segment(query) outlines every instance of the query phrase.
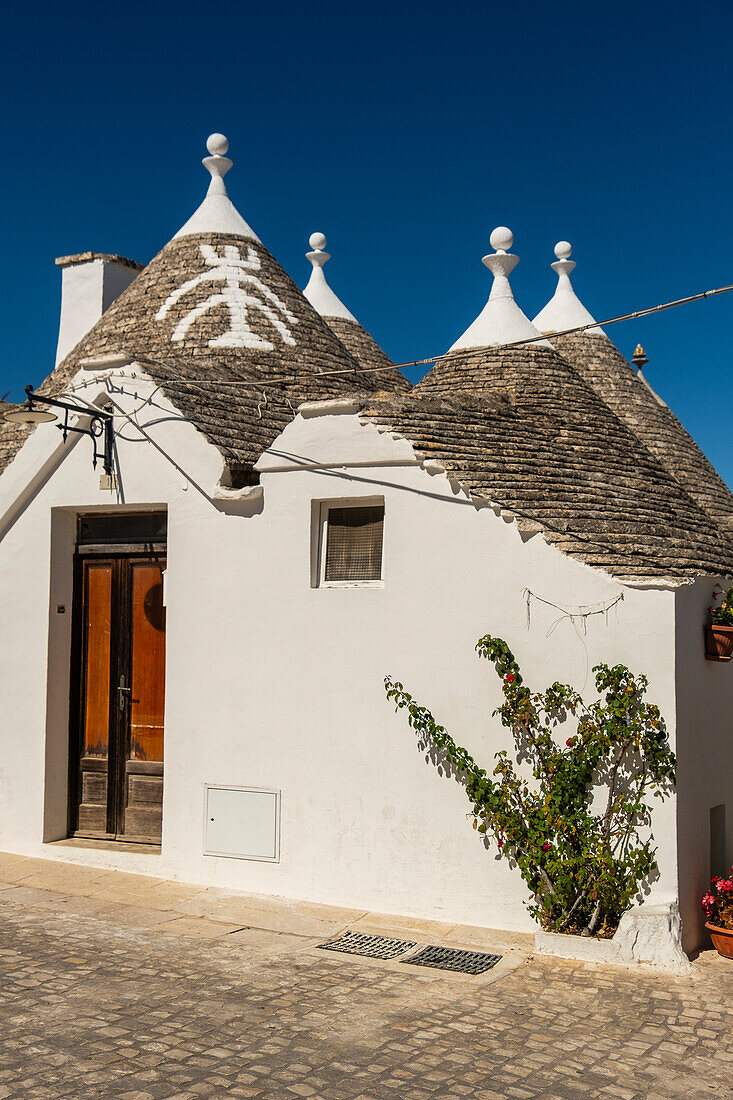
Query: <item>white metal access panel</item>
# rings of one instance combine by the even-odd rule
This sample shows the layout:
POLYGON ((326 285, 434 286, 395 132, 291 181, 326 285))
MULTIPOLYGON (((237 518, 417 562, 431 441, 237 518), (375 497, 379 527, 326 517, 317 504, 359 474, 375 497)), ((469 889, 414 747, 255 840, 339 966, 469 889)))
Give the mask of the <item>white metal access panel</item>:
POLYGON ((207 855, 275 862, 279 861, 280 807, 280 791, 262 789, 205 785, 204 792, 205 817, 204 826, 204 854, 207 855))

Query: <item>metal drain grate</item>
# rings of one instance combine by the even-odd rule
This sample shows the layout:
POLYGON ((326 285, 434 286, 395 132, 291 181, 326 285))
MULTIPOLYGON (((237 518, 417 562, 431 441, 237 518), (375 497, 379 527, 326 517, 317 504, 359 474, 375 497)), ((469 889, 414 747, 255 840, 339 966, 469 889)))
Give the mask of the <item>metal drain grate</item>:
POLYGON ((428 945, 410 958, 402 961, 407 964, 422 966, 477 975, 486 972, 498 963, 503 956, 493 954, 442 947, 435 945, 428 945))
POLYGON ((335 939, 317 946, 322 949, 382 959, 395 959, 417 945, 415 942, 398 940, 375 935, 369 935, 350 932, 346 932, 335 939))

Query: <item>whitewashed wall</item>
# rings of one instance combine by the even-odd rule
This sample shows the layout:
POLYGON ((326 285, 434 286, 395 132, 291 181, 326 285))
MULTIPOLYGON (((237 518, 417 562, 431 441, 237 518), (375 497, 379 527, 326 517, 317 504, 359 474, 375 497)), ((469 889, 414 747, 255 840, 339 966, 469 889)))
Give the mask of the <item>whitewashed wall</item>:
POLYGON ((733 860, 733 662, 710 662, 704 658, 703 624, 709 620, 705 610, 711 603, 715 580, 706 578, 677 592, 677 711, 678 805, 680 904, 684 930, 683 945, 689 952, 704 942, 704 917, 699 900, 707 888, 712 870, 710 866, 710 809, 721 805, 725 807, 725 859, 728 870, 733 860))
MULTIPOLYGON (((59 434, 52 425, 39 428, 0 482, 0 647, 0 694, 4 715, 0 761, 0 847, 9 850, 235 888, 368 909, 522 930, 532 930, 520 877, 472 831, 464 791, 424 761, 403 714, 395 714, 383 695, 385 673, 400 679, 486 766, 511 737, 490 715, 501 696, 494 668, 474 654, 475 641, 486 632, 505 637, 515 651, 531 686, 541 687, 559 678, 592 695, 592 664, 621 661, 650 677, 650 698, 661 705, 675 739, 674 592, 661 589, 633 589, 566 557, 536 536, 523 543, 515 525, 486 508, 478 510, 439 473, 431 475, 415 463, 410 445, 361 424, 353 414, 296 419, 261 462, 263 499, 223 505, 206 498, 176 469, 126 426, 117 441, 125 507, 169 507, 166 756, 162 855, 154 856, 44 844, 65 834, 66 813, 71 557, 74 513, 113 505, 111 493, 100 491, 85 438, 53 457, 59 434), (311 587, 312 501, 377 495, 385 497, 384 588, 320 589, 311 587), (279 864, 203 856, 203 783, 276 788, 282 790, 282 832, 279 864), (531 628, 526 627, 524 588, 560 605, 591 604, 625 594, 614 610, 587 620, 587 634, 553 609, 533 602, 531 628), (14 520, 18 490, 44 462, 45 478, 14 520)), ((223 468, 219 455, 194 428, 179 420, 163 419, 148 430, 210 495, 223 468)), ((656 813, 660 877, 653 890, 658 900, 677 896, 675 802, 670 798, 656 813)), ((142 422, 158 420, 161 407, 147 408, 142 422)), ((126 382, 124 388, 145 395, 146 384, 126 382)), ((116 395, 130 409, 141 402, 116 395)))

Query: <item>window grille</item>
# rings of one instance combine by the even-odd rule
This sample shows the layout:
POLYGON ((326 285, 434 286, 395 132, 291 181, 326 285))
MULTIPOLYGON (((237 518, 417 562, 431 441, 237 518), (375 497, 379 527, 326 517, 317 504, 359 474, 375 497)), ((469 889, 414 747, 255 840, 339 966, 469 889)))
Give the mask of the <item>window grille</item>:
POLYGON ((380 581, 382 576, 382 561, 384 505, 363 507, 329 507, 326 516, 325 560, 323 579, 326 583, 339 582, 380 581))

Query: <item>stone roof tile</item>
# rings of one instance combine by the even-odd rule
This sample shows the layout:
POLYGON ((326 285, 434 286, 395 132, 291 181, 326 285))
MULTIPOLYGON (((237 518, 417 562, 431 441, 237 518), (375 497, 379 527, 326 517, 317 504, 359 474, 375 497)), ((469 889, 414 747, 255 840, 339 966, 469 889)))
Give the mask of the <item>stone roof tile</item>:
POLYGON ((695 442, 668 407, 660 403, 635 373, 633 369, 608 337, 602 334, 582 333, 552 338, 557 348, 585 381, 644 444, 660 463, 719 526, 733 544, 733 494, 695 442))
POLYGON ((680 578, 707 573, 733 574, 733 551, 712 519, 632 431, 556 351, 536 346, 461 352, 443 357, 405 399, 369 406, 366 415, 410 439, 420 453, 439 460, 471 492, 541 525, 549 541, 556 542, 566 552, 623 577, 664 576, 680 578))

